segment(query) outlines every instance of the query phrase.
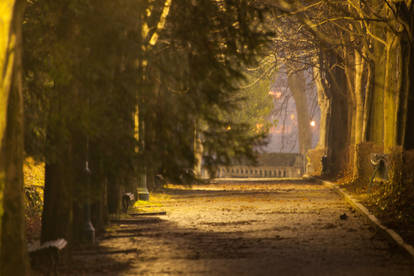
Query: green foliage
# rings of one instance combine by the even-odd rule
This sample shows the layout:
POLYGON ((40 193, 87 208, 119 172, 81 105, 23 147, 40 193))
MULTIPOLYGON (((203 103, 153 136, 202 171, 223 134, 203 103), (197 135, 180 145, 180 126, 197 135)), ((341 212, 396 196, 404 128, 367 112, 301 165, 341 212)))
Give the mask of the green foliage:
MULTIPOLYGON (((25 103, 26 111, 26 150, 29 155, 52 161, 65 158, 66 153, 60 145, 69 144, 75 139, 85 142, 88 138, 96 169, 117 175, 126 173, 136 168, 147 167, 176 179, 195 164, 194 147, 195 132, 202 137, 208 164, 228 162, 234 156, 254 158, 253 146, 263 143, 264 134, 255 132, 258 118, 267 114, 269 107, 263 101, 263 90, 240 90, 239 85, 245 78, 243 72, 246 66, 254 65, 268 41, 268 35, 261 26, 263 11, 244 0, 208 1, 173 1, 165 29, 161 31, 159 43, 144 51, 140 31, 144 2, 140 5, 125 0, 111 1, 84 0, 52 2, 44 0, 33 0, 28 5, 24 27, 25 43, 33 46, 26 49, 24 56, 26 75, 25 103), (132 115, 135 109, 137 95, 142 129, 139 155, 134 154, 133 121, 132 115), (147 66, 137 69, 137 62, 146 62, 147 66), (225 130, 231 124, 231 131, 225 130)), ((158 22, 164 2, 160 0, 153 3, 154 8, 146 23, 150 28, 150 36, 158 22)), ((259 87, 268 85, 260 82, 259 87)))
POLYGON ((88 0, 51 2, 43 0, 33 0, 28 5, 24 22, 25 43, 32 47, 25 47, 24 60, 26 87, 25 91, 26 153, 40 159, 44 159, 48 162, 53 162, 59 159, 67 159, 66 152, 62 144, 70 145, 74 139, 83 141, 82 158, 87 158, 85 142, 89 140, 89 148, 96 152, 97 166, 103 171, 115 173, 119 170, 130 170, 135 159, 132 126, 132 113, 135 108, 136 89, 138 72, 134 63, 138 55, 140 33, 138 28, 141 5, 127 1, 98 1, 88 0))
POLYGON ((192 169, 196 161, 194 147, 196 135, 202 138, 208 167, 225 162, 235 157, 254 159, 254 146, 263 142, 264 134, 251 133, 251 127, 243 121, 232 122, 232 130, 227 130, 230 121, 220 114, 228 114, 241 107, 239 83, 245 78, 243 72, 246 66, 254 65, 268 40, 267 35, 260 27, 262 11, 250 5, 248 0, 204 1, 173 0, 164 30, 157 28, 164 1, 96 0, 57 1, 33 0, 28 3, 23 28, 26 46, 24 54, 26 153, 46 162, 46 184, 42 239, 59 236, 67 237, 79 235, 78 221, 83 221, 82 208, 89 196, 88 187, 95 191, 94 202, 102 201, 103 182, 109 184, 108 191, 119 191, 119 185, 127 186, 138 172, 161 173, 170 179, 180 180, 193 178, 192 169), (134 138, 134 116, 138 104, 140 140, 134 138), (158 44, 151 45, 147 40, 155 31, 159 32, 158 44), (149 27, 149 36, 143 37, 141 31, 144 21, 149 27), (91 176, 85 174, 86 160, 92 172, 91 176), (152 5, 151 14, 145 9, 152 5), (59 229, 52 227, 58 221, 59 229))
POLYGON ((241 92, 239 85, 245 78, 244 71, 247 66, 255 65, 258 59, 263 52, 268 41, 268 34, 260 27, 263 11, 243 0, 211 1, 189 1, 179 0, 173 2, 166 27, 160 34, 160 42, 146 54, 145 59, 149 62, 143 73, 143 89, 139 91, 142 102, 141 109, 144 117, 147 137, 143 159, 155 169, 170 178, 177 178, 193 168, 195 161, 194 140, 200 138, 204 149, 203 156, 206 166, 212 168, 218 164, 229 163, 233 157, 254 159, 254 147, 263 143, 264 134, 252 132, 252 119, 248 120, 240 115, 245 107, 242 102, 249 99, 249 91, 241 92), (231 117, 239 115, 240 118, 235 119, 231 117), (231 123, 231 130, 227 129, 231 123))
POLYGON ((231 123, 236 123, 240 124, 243 123, 248 125, 250 134, 253 135, 259 133, 263 133, 267 134, 270 127, 275 124, 268 119, 274 107, 272 98, 269 94, 270 88, 270 78, 261 79, 257 74, 249 74, 247 78, 248 87, 244 88, 241 88, 238 94, 239 100, 236 109, 231 111, 228 115, 228 119, 231 123))

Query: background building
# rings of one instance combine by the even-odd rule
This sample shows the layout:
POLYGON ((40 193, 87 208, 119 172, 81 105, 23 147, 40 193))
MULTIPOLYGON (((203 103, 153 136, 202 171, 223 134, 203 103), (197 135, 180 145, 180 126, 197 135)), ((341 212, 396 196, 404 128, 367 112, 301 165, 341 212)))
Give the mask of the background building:
POLYGON ((216 173, 216 177, 221 178, 230 178, 234 177, 241 178, 271 178, 294 177, 301 177, 303 173, 303 158, 301 154, 293 153, 263 153, 259 155, 257 165, 250 165, 241 161, 229 166, 219 166, 216 173))

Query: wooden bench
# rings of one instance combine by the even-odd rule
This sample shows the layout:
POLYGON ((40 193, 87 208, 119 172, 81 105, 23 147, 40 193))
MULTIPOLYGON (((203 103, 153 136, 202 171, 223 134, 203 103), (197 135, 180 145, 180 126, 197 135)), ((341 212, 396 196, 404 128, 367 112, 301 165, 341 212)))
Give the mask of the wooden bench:
POLYGON ((51 275, 52 272, 53 275, 57 275, 57 267, 59 260, 59 252, 66 247, 67 243, 66 239, 59 239, 52 241, 48 241, 42 244, 38 243, 29 245, 28 248, 29 255, 32 268, 42 271, 44 275, 51 275))

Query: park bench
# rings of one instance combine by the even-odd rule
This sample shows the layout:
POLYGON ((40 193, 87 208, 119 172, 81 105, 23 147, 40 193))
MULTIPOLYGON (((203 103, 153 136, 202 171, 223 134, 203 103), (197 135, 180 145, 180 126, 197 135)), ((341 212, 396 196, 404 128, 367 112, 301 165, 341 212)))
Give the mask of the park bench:
POLYGON ((48 241, 42 244, 38 243, 29 245, 28 248, 29 255, 32 268, 42 271, 46 275, 51 275, 52 272, 54 276, 57 275, 57 267, 59 260, 59 255, 60 251, 66 247, 67 243, 66 239, 58 239, 53 241, 48 241))

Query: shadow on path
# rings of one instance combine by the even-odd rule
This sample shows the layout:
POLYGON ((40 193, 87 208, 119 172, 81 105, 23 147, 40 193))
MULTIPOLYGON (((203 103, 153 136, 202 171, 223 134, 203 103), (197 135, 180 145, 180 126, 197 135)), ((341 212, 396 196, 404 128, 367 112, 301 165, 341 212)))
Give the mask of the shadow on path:
POLYGON ((245 275, 414 275, 413 262, 397 247, 356 215, 352 215, 345 221, 339 219, 339 214, 345 211, 349 211, 349 207, 337 196, 325 188, 312 183, 313 190, 298 183, 285 187, 274 187, 270 190, 262 190, 262 185, 255 190, 226 190, 218 184, 214 190, 206 190, 197 186, 195 190, 167 189, 166 193, 178 199, 170 201, 167 205, 167 216, 140 216, 116 221, 99 241, 99 245, 88 253, 76 252, 70 270, 61 269, 63 275, 245 275), (246 201, 246 195, 250 200, 246 201))

